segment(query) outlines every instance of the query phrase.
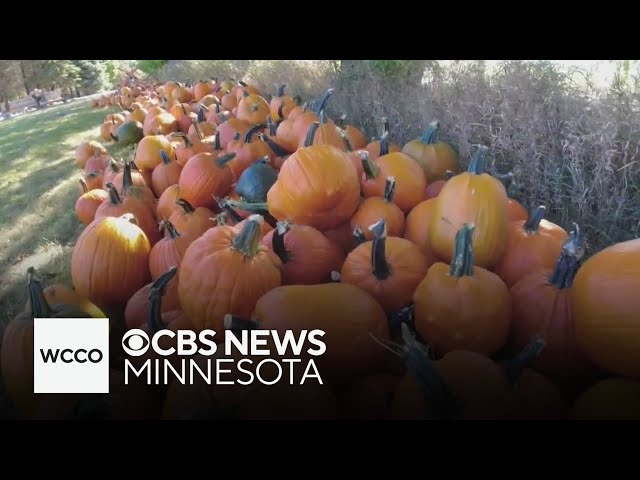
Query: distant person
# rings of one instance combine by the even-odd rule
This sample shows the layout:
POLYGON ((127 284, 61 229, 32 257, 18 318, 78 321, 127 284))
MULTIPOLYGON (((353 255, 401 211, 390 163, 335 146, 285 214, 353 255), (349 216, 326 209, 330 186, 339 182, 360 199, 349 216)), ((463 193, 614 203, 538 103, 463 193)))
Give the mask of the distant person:
POLYGON ((44 96, 44 92, 41 89, 37 88, 32 92, 32 97, 35 101, 38 109, 42 108, 42 101, 44 96))

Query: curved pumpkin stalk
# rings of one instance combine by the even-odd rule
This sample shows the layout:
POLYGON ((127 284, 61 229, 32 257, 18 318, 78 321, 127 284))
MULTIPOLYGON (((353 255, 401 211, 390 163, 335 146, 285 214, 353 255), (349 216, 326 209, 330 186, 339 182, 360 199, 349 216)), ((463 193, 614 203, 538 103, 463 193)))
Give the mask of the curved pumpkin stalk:
POLYGON ((151 333, 156 333, 166 327, 163 324, 161 315, 162 297, 168 284, 175 275, 177 271, 177 266, 172 266, 152 284, 149 294, 149 305, 147 319, 147 325, 151 333))
POLYGON ((355 240, 356 246, 357 246, 367 241, 361 228, 357 225, 356 224, 355 230, 354 228, 353 235, 355 240))
POLYGON ((375 236, 373 240, 371 260, 373 269, 372 272, 377 279, 381 281, 391 276, 391 271, 388 263, 386 259, 386 242, 387 232, 385 219, 384 219, 369 227, 369 230, 373 232, 375 236))
POLYGON ((505 372, 508 380, 511 385, 515 385, 525 369, 530 365, 546 346, 545 340, 540 336, 535 336, 520 353, 506 363, 505 372))

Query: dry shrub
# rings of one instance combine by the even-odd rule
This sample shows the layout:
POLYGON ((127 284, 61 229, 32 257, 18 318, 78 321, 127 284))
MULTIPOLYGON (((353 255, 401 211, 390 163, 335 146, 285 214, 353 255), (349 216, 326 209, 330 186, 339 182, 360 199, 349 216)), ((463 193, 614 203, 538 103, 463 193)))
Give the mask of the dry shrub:
POLYGON ((165 78, 184 80, 215 76, 241 78, 259 86, 269 99, 279 83, 287 83, 289 95, 299 94, 305 101, 317 98, 329 87, 337 88, 327 110, 333 115, 347 113, 347 122, 362 127, 370 138, 380 133, 382 115, 389 119, 392 141, 401 144, 417 136, 432 119, 440 119, 442 126, 442 139, 453 144, 465 165, 475 145, 481 143, 489 146, 495 169, 501 172, 513 171, 516 180, 509 193, 529 207, 545 204, 548 210, 548 218, 570 229, 575 221, 583 229, 589 242, 588 255, 612 243, 638 237, 640 204, 638 152, 640 147, 640 121, 637 95, 633 89, 620 89, 597 93, 575 83, 573 78, 548 62, 505 62, 489 73, 482 62, 453 62, 445 67, 434 64, 427 68, 422 83, 408 82, 380 74, 365 65, 353 76, 340 75, 339 62, 255 61, 191 61, 172 63, 163 73, 165 78))

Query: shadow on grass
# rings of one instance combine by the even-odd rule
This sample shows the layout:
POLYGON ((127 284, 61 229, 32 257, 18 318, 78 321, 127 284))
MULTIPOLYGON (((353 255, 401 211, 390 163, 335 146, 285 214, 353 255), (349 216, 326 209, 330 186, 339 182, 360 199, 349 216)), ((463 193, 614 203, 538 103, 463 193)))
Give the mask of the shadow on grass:
MULTIPOLYGON (((98 127, 108 113, 112 113, 115 109, 92 109, 88 100, 59 106, 35 114, 0 123, 0 196, 3 200, 0 204, 0 324, 8 321, 23 308, 25 299, 24 272, 28 266, 34 266, 43 273, 56 275, 52 281, 70 284, 69 271, 71 247, 83 228, 75 215, 75 203, 80 191, 77 181, 82 174, 75 164, 74 151, 78 143, 86 139, 97 139, 98 127)), ((110 155, 121 156, 124 148, 107 145, 110 155)))

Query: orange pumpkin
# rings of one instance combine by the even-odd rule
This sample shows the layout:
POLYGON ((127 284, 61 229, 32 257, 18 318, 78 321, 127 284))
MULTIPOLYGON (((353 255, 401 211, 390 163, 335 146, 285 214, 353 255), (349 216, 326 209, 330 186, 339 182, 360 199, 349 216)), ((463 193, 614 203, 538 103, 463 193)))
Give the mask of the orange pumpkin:
POLYGON ((212 153, 202 153, 192 156, 182 170, 179 180, 179 186, 182 198, 186 200, 194 207, 204 207, 212 209, 216 207, 216 198, 223 198, 230 192, 233 182, 233 175, 227 164, 231 160, 235 157, 235 153, 231 153, 220 156, 212 153))
POLYGON ((509 347, 509 351, 514 352, 522 350, 534 336, 539 335, 546 341, 546 347, 533 361, 532 366, 558 384, 572 391, 581 390, 586 384, 594 379, 595 368, 578 347, 574 331, 571 300, 571 289, 583 252, 583 241, 580 230, 576 227, 562 247, 555 269, 541 268, 522 277, 511 289, 513 312, 509 347))
POLYGON ((553 268, 562 249, 563 244, 568 236, 567 232, 561 227, 543 218, 547 207, 539 206, 531 212, 527 221, 519 221, 511 222, 508 227, 506 248, 502 257, 495 266, 493 271, 499 275, 508 287, 512 286, 526 274, 553 268))
POLYGON ((507 209, 507 196, 503 183, 485 172, 485 155, 487 148, 481 145, 476 152, 470 164, 467 172, 455 176, 447 181, 437 198, 434 210, 429 227, 429 235, 431 247, 435 255, 448 263, 453 257, 455 238, 463 223, 474 223, 474 258, 477 266, 490 269, 498 263, 506 248, 508 224, 507 209))
POLYGON ((373 232, 369 227, 382 219, 384 220, 388 235, 391 237, 402 237, 405 229, 405 217, 403 212, 393 201, 395 189, 395 179, 392 177, 387 177, 384 195, 383 197, 369 197, 363 200, 350 221, 352 230, 359 225, 363 230, 366 240, 372 240, 375 236, 373 232))
POLYGON ((244 121, 251 125, 261 124, 265 123, 270 113, 269 105, 265 99, 258 94, 253 93, 249 93, 245 90, 242 98, 237 105, 238 109, 235 117, 239 120, 244 121))
POLYGON ((75 153, 75 160, 77 165, 83 170, 88 159, 96 155, 102 155, 106 156, 108 153, 105 147, 96 141, 84 141, 76 148, 75 153))
POLYGON ((640 378, 640 297, 638 293, 640 286, 640 238, 618 243, 604 249, 589 258, 581 267, 575 277, 571 292, 571 299, 576 339, 580 348, 593 363, 611 374, 632 378, 640 378))
POLYGON ((375 297, 388 314, 397 311, 411 303, 414 292, 425 276, 429 267, 427 259, 414 244, 405 239, 396 237, 387 237, 386 222, 382 219, 371 228, 375 233, 374 241, 368 241, 359 245, 348 255, 342 267, 340 281, 358 286, 375 297))
POLYGON ((323 283, 329 280, 332 271, 339 270, 344 260, 344 254, 339 246, 329 240, 318 230, 310 226, 291 224, 284 222, 279 222, 276 229, 265 235, 262 240, 262 244, 273 250, 282 262, 282 284, 287 285, 291 284, 308 285, 323 283))
POLYGON ((134 161, 138 168, 143 169, 152 170, 162 162, 160 154, 161 151, 165 153, 169 158, 175 158, 175 150, 171 142, 164 135, 150 135, 145 137, 138 143, 135 154, 134 161))
POLYGON ((101 219, 107 217, 119 217, 124 214, 129 213, 133 214, 136 218, 137 224, 144 232, 152 246, 161 239, 154 214, 144 202, 134 197, 128 196, 121 197, 112 183, 106 185, 109 196, 96 210, 94 219, 101 219))
POLYGON ((213 153, 222 150, 219 140, 219 135, 215 135, 213 143, 200 141, 196 142, 192 142, 186 135, 178 134, 175 137, 183 139, 183 143, 178 144, 175 148, 176 162, 183 167, 191 157, 201 153, 213 153))
POLYGON ((518 201, 512 198, 508 198, 507 214, 510 221, 517 221, 521 220, 525 221, 528 217, 528 213, 525 207, 518 201))
POLYGON ((346 150, 345 141, 338 128, 333 122, 328 120, 324 110, 320 111, 320 122, 313 122, 309 129, 304 137, 300 139, 298 147, 308 147, 312 145, 321 145, 326 144, 331 145, 341 150, 346 150))
POLYGON ((289 157, 280 170, 277 180, 267 194, 268 211, 279 220, 289 220, 295 223, 309 225, 321 230, 335 228, 348 220, 356 210, 360 201, 359 184, 355 168, 347 154, 330 145, 316 145, 309 147, 301 148, 289 157))
POLYGON ((216 226, 213 211, 207 208, 201 207, 195 208, 182 198, 178 198, 175 202, 178 208, 171 215, 169 219, 181 234, 182 241, 187 243, 187 245, 204 234, 207 230, 216 226))
POLYGON ((86 186, 86 190, 83 190, 86 192, 87 190, 102 189, 103 185, 103 171, 95 171, 84 175, 84 179, 81 179, 81 184, 84 184, 82 188, 86 186))
POLYGON ((321 338, 327 347, 324 354, 314 359, 319 372, 323 379, 336 386, 346 384, 358 377, 376 372, 385 357, 385 350, 372 340, 372 336, 384 340, 389 338, 386 314, 375 298, 363 290, 353 285, 345 283, 326 283, 317 285, 289 285, 271 289, 257 301, 252 319, 256 321, 259 329, 274 330, 283 335, 290 330, 297 336, 302 330, 322 329, 326 334, 321 338))
POLYGON ((166 189, 173 185, 178 184, 181 172, 183 167, 175 161, 171 161, 168 155, 163 150, 159 153, 163 161, 153 169, 151 180, 151 188, 156 197, 160 197, 166 189))
POLYGON ((174 266, 179 269, 183 257, 189 244, 182 241, 181 235, 170 221, 162 220, 160 226, 165 232, 165 236, 152 247, 149 258, 149 268, 152 280, 156 281, 170 268, 174 266))
POLYGON ((344 135, 345 139, 353 150, 365 149, 367 143, 366 139, 362 131, 352 125, 343 125, 346 118, 346 113, 340 117, 338 124, 344 135))
POLYGON ((421 202, 412 209, 406 217, 406 225, 404 237, 416 245, 426 257, 431 265, 435 258, 430 246, 429 235, 429 225, 434 211, 435 203, 435 199, 431 198, 421 202))
POLYGON ((278 87, 276 96, 272 98, 269 105, 270 117, 273 122, 278 122, 286 119, 291 111, 296 105, 296 104, 292 97, 283 94, 287 84, 283 84, 278 87))
POLYGON ((238 135, 242 138, 252 126, 250 123, 236 118, 230 118, 218 125, 217 130, 219 137, 219 142, 223 150, 226 149, 230 142, 238 135))
POLYGON ((95 189, 89 190, 84 180, 79 180, 86 192, 78 198, 75 205, 75 211, 78 218, 84 225, 88 225, 94 220, 96 211, 102 203, 108 199, 109 197, 108 193, 104 190, 100 189, 95 189))
POLYGON ((498 351, 506 343, 511 321, 511 301, 508 288, 497 275, 479 266, 474 262, 473 233, 474 227, 466 223, 456 234, 454 255, 450 265, 440 262, 433 264, 414 293, 416 330, 437 352, 443 354, 456 349, 462 349, 490 355, 498 351))
POLYGON ((281 284, 281 263, 277 255, 260 243, 262 217, 256 215, 249 217, 241 227, 219 226, 210 229, 189 246, 182 260, 178 290, 180 300, 183 310, 198 330, 209 328, 219 332, 224 328, 224 315, 231 314, 248 317, 261 296, 281 284))
POLYGON ((440 122, 434 120, 425 131, 421 138, 409 142, 403 147, 402 152, 406 154, 418 162, 423 169, 426 177, 429 182, 447 179, 448 171, 457 172, 459 168, 457 154, 449 144, 438 140, 438 134, 440 127, 440 122))
POLYGON ((151 246, 143 230, 135 224, 135 217, 131 214, 126 214, 119 217, 108 217, 94 220, 80 235, 74 247, 71 262, 71 275, 74 288, 82 296, 100 306, 125 305, 131 295, 147 283, 150 279, 149 266, 149 255, 151 246))
POLYGON ((396 180, 393 201, 406 214, 419 203, 425 199, 427 180, 421 167, 411 157, 399 152, 385 154, 373 161, 367 152, 361 152, 361 160, 365 174, 362 178, 361 183, 362 191, 365 197, 375 196, 379 197, 384 196, 387 178, 392 177, 396 180))
POLYGON ((176 202, 180 196, 180 189, 179 185, 175 184, 166 189, 158 199, 156 211, 156 218, 160 220, 165 219, 170 219, 175 212, 179 211, 180 207, 176 202))

